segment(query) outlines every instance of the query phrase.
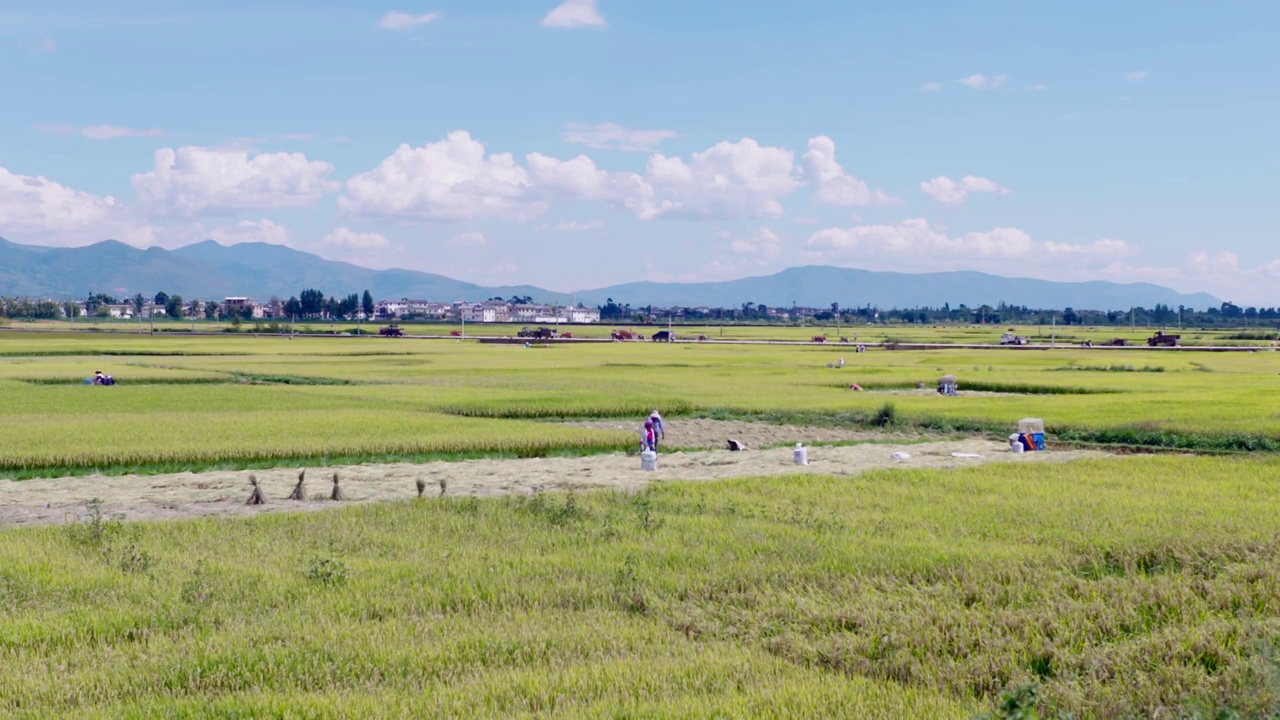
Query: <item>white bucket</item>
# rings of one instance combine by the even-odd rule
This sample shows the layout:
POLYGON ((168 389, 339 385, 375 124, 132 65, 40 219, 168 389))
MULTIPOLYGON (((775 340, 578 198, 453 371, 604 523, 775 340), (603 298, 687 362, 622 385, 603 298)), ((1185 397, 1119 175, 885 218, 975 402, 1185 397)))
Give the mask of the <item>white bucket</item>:
POLYGON ((808 465, 807 448, 803 447, 801 443, 797 443, 793 452, 793 460, 796 465, 808 465))
POLYGON ((657 453, 649 450, 646 450, 640 453, 641 461, 641 469, 645 471, 657 471, 657 453))

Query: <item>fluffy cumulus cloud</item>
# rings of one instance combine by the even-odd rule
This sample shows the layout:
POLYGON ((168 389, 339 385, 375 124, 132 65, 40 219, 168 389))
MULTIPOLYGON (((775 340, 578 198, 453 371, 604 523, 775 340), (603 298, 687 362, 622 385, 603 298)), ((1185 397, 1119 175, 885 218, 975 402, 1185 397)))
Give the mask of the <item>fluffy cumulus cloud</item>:
POLYGON ((982 74, 973 74, 956 81, 972 90, 992 90, 1001 88, 1005 86, 1011 78, 1006 75, 1000 74, 989 76, 982 74))
MULTIPOLYGON (((527 155, 523 166, 509 154, 491 154, 465 131, 455 131, 442 141, 414 149, 404 145, 372 171, 352 177, 338 203, 343 212, 358 216, 441 221, 496 217, 525 220, 545 212, 553 201, 600 201, 645 220, 664 218, 697 219, 770 218, 782 215, 780 200, 802 186, 803 179, 790 149, 762 146, 752 138, 718 144, 687 159, 657 154, 650 157, 643 173, 606 171, 584 154, 565 161, 536 152, 527 155)), ((840 175, 827 179, 839 190, 840 175)))
POLYGON ((567 0, 547 14, 540 23, 543 27, 567 29, 572 29, 588 27, 604 27, 607 23, 597 8, 597 0, 567 0))
POLYGON ((284 245, 289 243, 290 235, 288 228, 268 219, 259 220, 242 220, 234 225, 215 229, 208 233, 208 237, 222 244, 227 245, 249 242, 257 242, 284 245))
POLYGON ((655 155, 649 161, 645 177, 635 182, 635 195, 629 199, 629 209, 643 219, 666 217, 693 219, 729 219, 739 217, 775 218, 784 215, 780 200, 800 188, 801 180, 792 152, 784 148, 763 146, 753 139, 745 138, 734 143, 721 142, 705 151, 693 154, 688 162, 678 157, 655 155))
POLYGON ((75 190, 43 177, 18 175, 0 167, 0 230, 16 235, 26 235, 84 228, 102 222, 121 208, 112 196, 99 196, 75 190))
POLYGON ((875 204, 892 204, 895 199, 880 191, 872 191, 866 182, 847 174, 836 158, 836 148, 833 140, 824 135, 809 140, 808 149, 803 158, 806 175, 814 187, 812 200, 815 205, 828 205, 840 207, 857 207, 875 204))
POLYGON ((615 123, 586 124, 580 123, 570 123, 565 128, 563 138, 565 142, 585 145, 593 149, 616 150, 627 152, 654 152, 663 141, 677 138, 677 132, 668 130, 632 130, 615 123))
POLYGON ((963 204, 970 193, 989 193, 1001 195, 1007 195, 1010 191, 989 179, 968 175, 957 181, 945 176, 941 176, 921 183, 921 189, 939 203, 950 206, 958 206, 963 204))
POLYGON ((66 135, 76 135, 95 140, 109 140, 121 138, 162 137, 166 134, 158 128, 131 128, 109 125, 98 125, 79 127, 60 124, 44 124, 35 127, 42 132, 66 135))
POLYGON ((454 131, 442 141, 416 147, 402 145, 375 169, 352 177, 346 184, 345 194, 337 200, 341 210, 353 216, 380 217, 441 221, 463 220, 489 216, 523 220, 545 211, 545 203, 531 197, 529 174, 510 154, 488 154, 485 147, 464 131, 454 131))
POLYGON ((343 226, 335 229, 322 238, 322 244, 331 247, 355 250, 372 250, 389 247, 390 242, 385 236, 372 232, 357 232, 343 226))
POLYGON ((184 147, 176 149, 164 148, 155 152, 153 170, 133 176, 132 183, 139 206, 156 215, 188 216, 288 208, 307 207, 339 187, 328 178, 334 167, 328 163, 308 160, 302 153, 260 153, 252 156, 247 150, 184 147))
POLYGON ((138 220, 114 197, 97 195, 73 189, 45 177, 20 175, 0 166, 0 236, 13 241, 60 246, 73 246, 109 239, 115 239, 137 245, 148 246, 157 243, 153 230, 147 223, 138 220))
POLYGON ((437 12, 433 12, 417 15, 396 11, 392 11, 385 14, 379 22, 379 28, 394 30, 405 30, 432 22, 440 18, 441 14, 437 12))

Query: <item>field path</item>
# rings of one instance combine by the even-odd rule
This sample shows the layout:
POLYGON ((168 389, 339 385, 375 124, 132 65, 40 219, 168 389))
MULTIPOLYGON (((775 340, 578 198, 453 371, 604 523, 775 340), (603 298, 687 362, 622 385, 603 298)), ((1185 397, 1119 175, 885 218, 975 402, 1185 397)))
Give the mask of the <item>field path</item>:
POLYGON ((733 452, 722 450, 663 453, 656 472, 641 471, 638 456, 619 454, 582 457, 370 465, 307 468, 307 501, 285 501, 293 487, 298 469, 218 471, 156 475, 90 476, 0 482, 0 527, 68 523, 84 517, 90 499, 102 499, 104 514, 128 520, 148 520, 249 515, 266 512, 332 509, 340 504, 328 500, 333 472, 339 471, 346 504, 410 499, 416 496, 416 480, 427 482, 426 497, 438 496, 442 480, 448 496, 485 496, 573 489, 607 489, 635 491, 654 481, 706 481, 730 478, 806 474, 851 475, 878 468, 960 467, 990 462, 1060 462, 1106 455, 1095 450, 1012 454, 1006 443, 974 439, 898 445, 879 443, 809 449, 810 466, 794 466, 790 448, 733 452), (250 473, 257 476, 269 502, 264 506, 247 506, 250 473), (953 452, 979 454, 980 458, 955 458, 953 452), (894 452, 910 453, 909 460, 893 460, 894 452))

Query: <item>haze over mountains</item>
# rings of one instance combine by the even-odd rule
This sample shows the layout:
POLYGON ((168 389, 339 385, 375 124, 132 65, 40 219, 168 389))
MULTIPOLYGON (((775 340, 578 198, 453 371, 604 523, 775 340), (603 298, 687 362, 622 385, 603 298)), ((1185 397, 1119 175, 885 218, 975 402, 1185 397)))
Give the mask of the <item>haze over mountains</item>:
POLYGON ((262 301, 274 296, 288 298, 309 287, 339 296, 368 289, 376 299, 414 298, 441 301, 481 301, 497 296, 527 295, 539 302, 602 304, 608 299, 637 306, 737 307, 746 302, 776 306, 824 307, 838 301, 843 308, 871 305, 885 308, 1006 303, 1033 307, 1108 310, 1160 304, 1203 309, 1221 302, 1207 293, 1184 294, 1157 285, 1102 282, 1067 283, 995 276, 976 272, 909 274, 820 266, 791 268, 772 275, 706 283, 632 283, 568 294, 527 286, 485 287, 435 274, 399 269, 378 271, 327 259, 280 245, 247 243, 225 246, 210 240, 171 250, 159 248, 140 249, 111 240, 77 248, 53 248, 14 244, 0 238, 0 295, 71 299, 99 291, 118 296, 150 295, 162 290, 185 298, 218 299, 228 296, 247 296, 262 301))

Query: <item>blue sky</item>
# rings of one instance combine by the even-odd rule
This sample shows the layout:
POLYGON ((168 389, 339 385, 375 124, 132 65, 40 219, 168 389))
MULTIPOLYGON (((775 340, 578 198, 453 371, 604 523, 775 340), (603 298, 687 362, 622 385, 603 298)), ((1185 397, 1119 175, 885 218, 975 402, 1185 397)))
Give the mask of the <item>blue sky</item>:
POLYGON ((710 280, 768 273, 791 265, 820 264, 911 271, 966 269, 1054 279, 1145 280, 1261 305, 1280 299, 1280 3, 1182 0, 899 2, 593 0, 416 0, 379 6, 350 2, 190 2, 7 1, 0 13, 0 237, 32 244, 81 245, 111 237, 140 246, 262 240, 375 267, 409 267, 485 283, 526 282, 566 291, 634 280, 710 280))

